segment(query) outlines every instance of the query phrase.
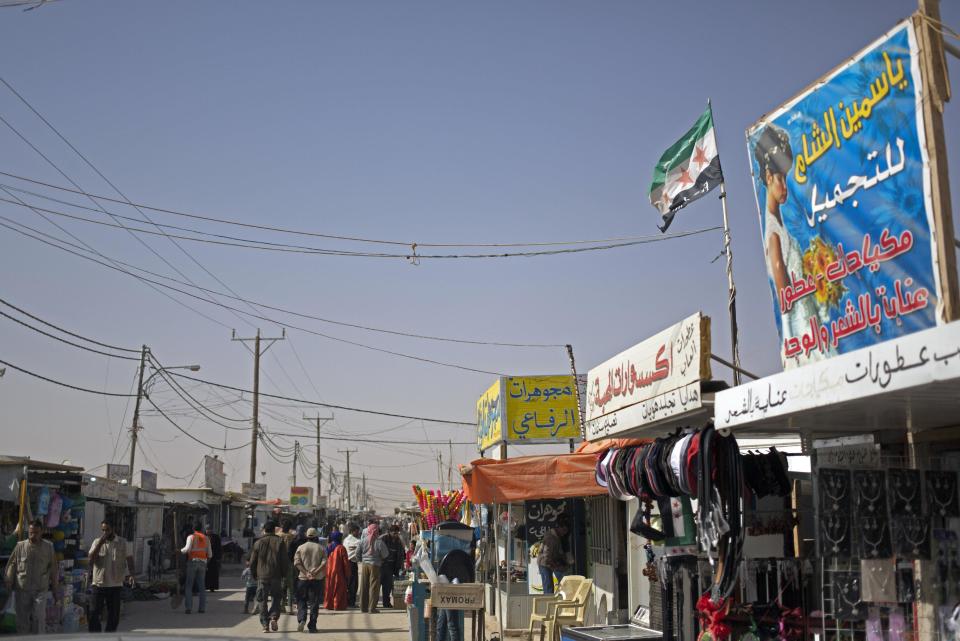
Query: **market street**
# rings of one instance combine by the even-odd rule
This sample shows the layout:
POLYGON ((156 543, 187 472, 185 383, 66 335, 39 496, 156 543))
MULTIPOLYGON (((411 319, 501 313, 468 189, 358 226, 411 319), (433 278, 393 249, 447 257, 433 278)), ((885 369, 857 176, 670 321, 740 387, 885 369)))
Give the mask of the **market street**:
MULTIPOLYGON (((153 601, 137 601, 126 603, 119 628, 120 632, 185 636, 214 636, 236 638, 271 636, 262 632, 258 615, 246 615, 242 613, 244 591, 239 577, 229 576, 222 579, 222 588, 216 592, 208 593, 206 613, 184 614, 182 605, 176 610, 171 610, 169 599, 153 601)), ((321 608, 318 617, 319 634, 298 633, 296 614, 280 615, 278 634, 300 638, 321 638, 333 641, 343 641, 359 639, 381 641, 401 641, 409 638, 407 616, 404 610, 382 610, 377 614, 365 614, 356 609, 340 612, 330 612, 321 608)))

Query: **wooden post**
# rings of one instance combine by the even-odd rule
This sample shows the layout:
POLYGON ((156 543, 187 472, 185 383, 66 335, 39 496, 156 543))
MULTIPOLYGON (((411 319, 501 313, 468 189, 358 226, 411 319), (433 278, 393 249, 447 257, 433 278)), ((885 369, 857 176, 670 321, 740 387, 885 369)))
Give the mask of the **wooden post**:
POLYGON ((931 181, 931 198, 941 295, 939 314, 941 321, 946 322, 960 319, 960 295, 958 291, 957 268, 947 157, 942 115, 944 104, 950 97, 950 88, 946 68, 942 34, 936 24, 940 22, 939 0, 918 0, 919 13, 913 18, 918 43, 923 95, 922 107, 931 181))

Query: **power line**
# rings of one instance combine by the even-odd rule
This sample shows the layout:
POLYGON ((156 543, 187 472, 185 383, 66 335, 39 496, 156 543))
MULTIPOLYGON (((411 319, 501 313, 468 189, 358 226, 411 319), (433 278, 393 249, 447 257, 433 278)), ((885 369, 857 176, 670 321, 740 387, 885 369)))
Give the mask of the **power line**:
MULTIPOLYGON (((379 439, 367 439, 348 437, 342 437, 324 436, 325 439, 335 441, 345 441, 361 443, 373 443, 390 444, 413 445, 450 444, 450 440, 436 441, 410 441, 406 440, 400 441, 394 441, 379 439)), ((273 435, 280 436, 300 437, 302 434, 294 434, 277 432, 273 432, 273 435)), ((465 442, 452 442, 453 445, 476 445, 476 441, 467 441, 465 442)))
POLYGON ((173 420, 147 396, 145 396, 146 400, 150 403, 159 414, 178 430, 194 441, 212 450, 223 451, 232 451, 242 449, 249 446, 249 443, 234 447, 227 448, 211 445, 199 439, 183 428, 173 420))
POLYGON ((6 361, 0 359, 0 364, 27 375, 44 381, 53 384, 77 391, 104 396, 126 398, 135 398, 137 394, 130 394, 116 393, 90 389, 62 382, 33 372, 6 361))
MULTIPOLYGON (((634 236, 566 241, 547 241, 492 243, 433 243, 377 239, 335 235, 301 230, 248 223, 227 219, 190 213, 142 204, 135 204, 127 200, 120 200, 87 192, 80 189, 73 189, 6 172, 0 171, 0 175, 52 189, 84 196, 88 198, 132 206, 138 208, 198 220, 236 226, 246 228, 295 235, 356 242, 408 247, 454 248, 539 247, 554 247, 576 245, 603 244, 621 242, 632 242, 661 236, 634 236)), ((41 198, 72 205, 66 201, 61 201, 42 195, 34 194, 41 198)), ((7 84, 1 77, 0 82, 7 84)))
MULTIPOLYGON (((168 238, 199 243, 263 251, 312 255, 408 260, 437 259, 488 259, 547 256, 609 250, 666 241, 718 230, 723 227, 715 226, 681 232, 640 237, 634 240, 582 247, 516 252, 448 254, 426 254, 402 253, 363 252, 304 246, 296 246, 237 238, 230 240, 220 240, 225 236, 191 229, 190 233, 207 237, 200 237, 170 234, 162 230, 163 225, 154 224, 161 230, 156 231, 125 225, 118 220, 123 218, 132 219, 108 212, 103 212, 116 219, 114 223, 92 219, 52 209, 37 207, 41 211, 81 222, 125 230, 131 233, 164 236, 168 238)), ((0 198, 0 201, 21 206, 18 202, 0 198)), ((185 278, 184 274, 170 265, 176 271, 185 278)))
POLYGON ((134 361, 139 361, 139 358, 114 354, 85 346, 60 337, 41 329, 14 317, 0 310, 0 315, 20 325, 40 334, 76 348, 97 354, 119 359, 134 361))
MULTIPOLYGON (((500 376, 504 375, 503 373, 456 364, 385 349, 334 336, 306 328, 237 309, 223 303, 198 296, 190 292, 133 273, 116 265, 108 264, 94 258, 45 240, 16 228, 0 223, 0 227, 4 227, 42 243, 132 277, 229 310, 273 323, 288 329, 292 329, 365 349, 434 365, 478 373, 500 376)), ((39 231, 31 227, 4 217, 0 215, 0 219, 55 240, 66 245, 72 244, 39 231)), ((220 321, 214 321, 221 325, 220 321)))
POLYGON ((140 349, 125 348, 112 345, 101 342, 85 337, 48 322, 1 298, 0 303, 44 325, 55 329, 60 332, 96 345, 118 351, 123 351, 133 353, 139 353, 140 349))

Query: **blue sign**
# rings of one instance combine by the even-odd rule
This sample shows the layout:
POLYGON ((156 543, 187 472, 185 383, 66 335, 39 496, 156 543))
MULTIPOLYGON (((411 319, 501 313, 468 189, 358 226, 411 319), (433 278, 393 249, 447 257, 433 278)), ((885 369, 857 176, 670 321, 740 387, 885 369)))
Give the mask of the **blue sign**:
POLYGON ((747 131, 748 149, 759 212, 766 263, 784 368, 790 368, 861 348, 936 325, 939 287, 930 198, 930 181, 921 105, 923 97, 914 29, 910 21, 903 23, 829 75, 747 131))

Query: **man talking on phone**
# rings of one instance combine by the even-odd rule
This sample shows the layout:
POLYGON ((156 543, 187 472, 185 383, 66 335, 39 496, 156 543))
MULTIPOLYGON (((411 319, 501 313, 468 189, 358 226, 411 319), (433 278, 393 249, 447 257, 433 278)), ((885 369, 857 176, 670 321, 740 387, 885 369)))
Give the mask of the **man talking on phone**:
POLYGON ((134 562, 126 540, 115 533, 113 524, 104 520, 101 524, 101 536, 94 541, 89 555, 92 577, 93 594, 88 619, 89 632, 95 633, 116 631, 119 621, 122 586, 126 583, 133 585, 134 562), (101 617, 106 607, 106 628, 102 630, 101 617))

